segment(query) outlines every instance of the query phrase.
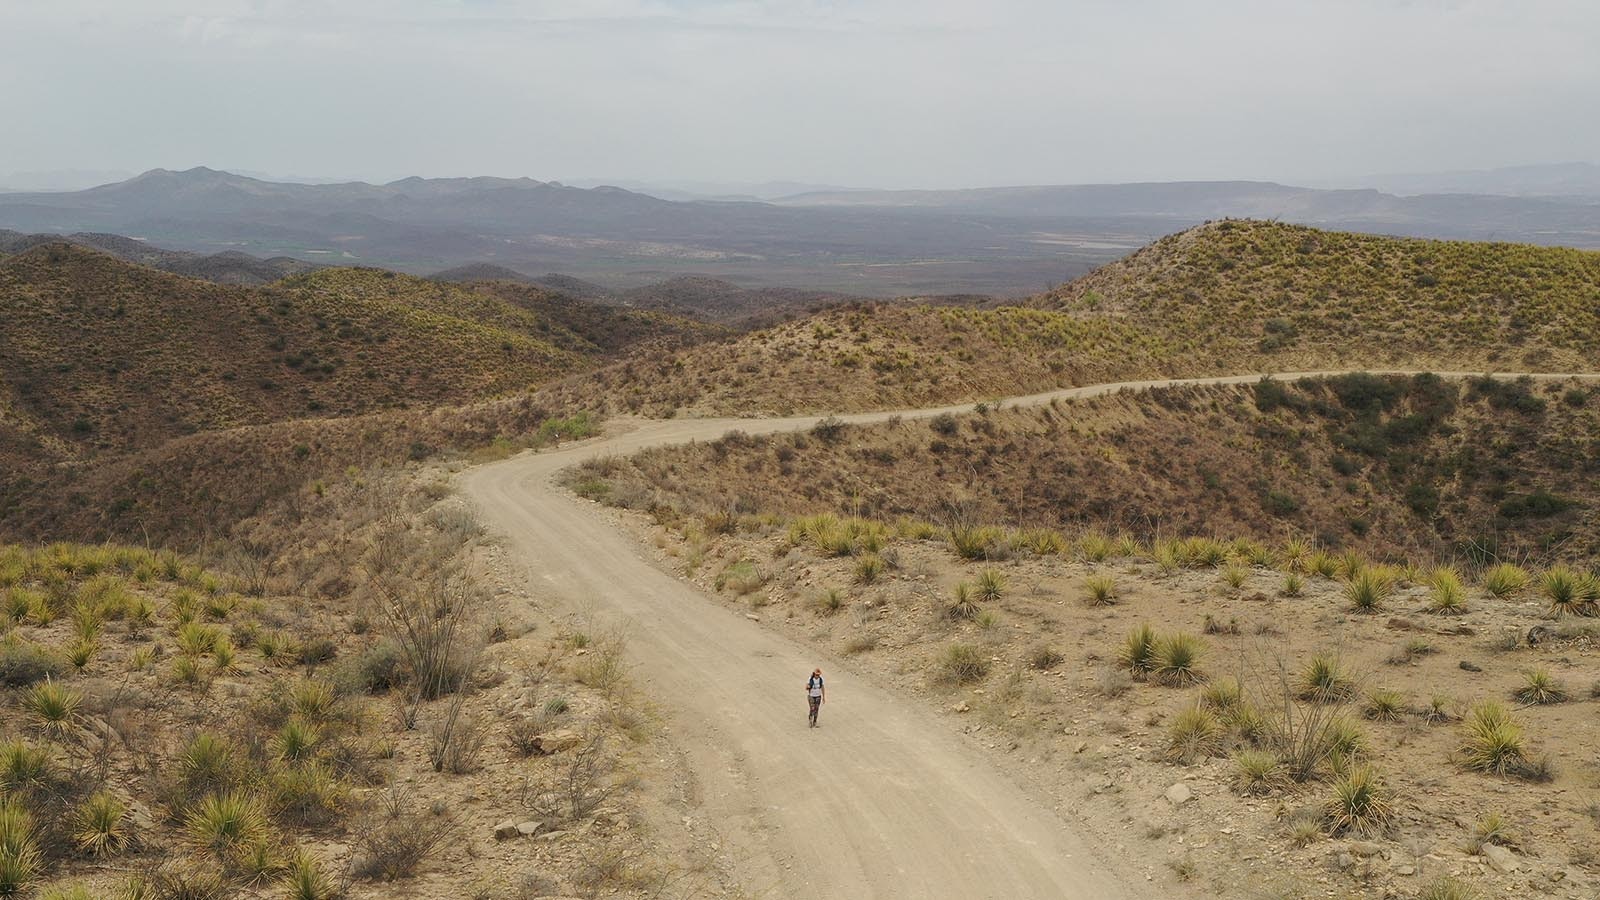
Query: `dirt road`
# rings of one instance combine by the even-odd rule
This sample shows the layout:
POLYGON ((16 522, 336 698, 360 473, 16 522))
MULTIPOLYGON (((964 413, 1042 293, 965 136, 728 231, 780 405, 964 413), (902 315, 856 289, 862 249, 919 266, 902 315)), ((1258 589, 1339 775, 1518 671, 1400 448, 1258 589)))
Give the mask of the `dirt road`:
MULTIPOLYGON (((531 595, 557 610, 589 609, 629 622, 629 656, 639 682, 663 708, 675 743, 688 752, 701 804, 695 815, 714 825, 744 884, 755 896, 807 900, 874 898, 1120 898, 1141 894, 1060 816, 998 773, 930 710, 842 670, 828 669, 829 698, 816 731, 805 728, 804 679, 819 661, 817 653, 715 603, 650 561, 643 547, 608 523, 607 515, 555 485, 556 471, 594 456, 624 454, 652 446, 719 437, 731 429, 767 433, 811 426, 818 416, 779 419, 713 419, 650 421, 632 431, 564 450, 524 455, 466 472, 462 487, 528 574, 531 595)), ((1074 388, 1005 401, 1017 405, 1178 383, 1158 380, 1074 388)), ((1182 380, 1186 384, 1249 383, 1260 375, 1182 380)), ((896 412, 841 416, 851 422, 884 420, 896 412)), ((936 415, 944 408, 897 413, 908 418, 936 415)))

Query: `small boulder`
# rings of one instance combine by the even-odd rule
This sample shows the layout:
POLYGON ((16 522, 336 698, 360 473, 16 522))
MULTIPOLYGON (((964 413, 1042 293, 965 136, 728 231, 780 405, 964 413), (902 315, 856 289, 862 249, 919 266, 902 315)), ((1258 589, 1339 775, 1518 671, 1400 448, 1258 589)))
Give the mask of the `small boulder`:
POLYGON ((498 824, 494 828, 494 835, 497 840, 505 840, 511 838, 519 837, 518 823, 514 820, 505 820, 498 824))
POLYGON ((544 827, 544 823, 537 821, 525 821, 515 825, 515 830, 518 835, 526 838, 533 837, 540 833, 544 827))
POLYGON ((1481 667, 1467 660, 1462 660, 1459 664, 1459 668, 1464 671, 1471 672, 1480 672, 1482 671, 1481 667))
POLYGON ((1516 856, 1511 850, 1496 844, 1485 844, 1482 848, 1482 854, 1492 867, 1497 871, 1503 874, 1512 874, 1519 870, 1520 864, 1516 856))
POLYGON ((1180 782, 1171 785, 1165 793, 1165 798, 1175 806, 1180 806, 1190 801, 1193 797, 1193 791, 1185 784, 1180 782))

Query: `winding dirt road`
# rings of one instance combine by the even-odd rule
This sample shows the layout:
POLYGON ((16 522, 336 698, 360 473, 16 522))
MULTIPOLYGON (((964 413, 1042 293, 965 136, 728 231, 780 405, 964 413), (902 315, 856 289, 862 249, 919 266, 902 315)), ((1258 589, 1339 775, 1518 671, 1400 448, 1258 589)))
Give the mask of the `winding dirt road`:
MULTIPOLYGON (((819 658, 817 652, 730 611, 651 562, 644 547, 609 523, 605 515, 556 485, 555 473, 584 459, 722 435, 732 428, 758 434, 809 427, 818 416, 764 419, 696 419, 651 421, 630 432, 561 450, 526 454, 464 473, 462 487, 528 574, 530 593, 555 610, 591 610, 630 622, 628 652, 638 680, 664 709, 674 741, 688 753, 701 804, 696 814, 716 827, 745 887, 758 897, 834 900, 866 898, 1075 898, 1113 900, 1138 894, 1059 814, 1025 793, 956 735, 928 708, 836 668, 829 672, 829 700, 816 731, 805 728, 804 680, 819 658)), ((1249 383, 1261 375, 1131 382, 1073 388, 1005 401, 1012 406, 1175 384, 1249 383)), ((946 408, 841 416, 852 423, 970 410, 965 404, 946 408)), ((1290 373, 1284 379, 1331 373, 1290 373)))

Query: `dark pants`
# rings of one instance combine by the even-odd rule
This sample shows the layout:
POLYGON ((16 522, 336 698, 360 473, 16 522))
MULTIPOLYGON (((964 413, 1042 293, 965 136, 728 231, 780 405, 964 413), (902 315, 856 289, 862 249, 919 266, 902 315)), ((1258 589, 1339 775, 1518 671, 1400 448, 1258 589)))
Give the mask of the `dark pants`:
POLYGON ((815 724, 817 719, 821 703, 821 697, 815 696, 808 696, 809 706, 809 722, 815 724))

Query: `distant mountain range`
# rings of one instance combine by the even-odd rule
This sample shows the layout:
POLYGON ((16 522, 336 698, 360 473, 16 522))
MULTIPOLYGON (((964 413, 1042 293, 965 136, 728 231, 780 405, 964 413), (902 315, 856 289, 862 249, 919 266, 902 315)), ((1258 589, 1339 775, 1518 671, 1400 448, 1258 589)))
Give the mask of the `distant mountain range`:
POLYGON ((1258 182, 1201 182, 1025 187, 946 191, 808 191, 772 202, 667 200, 616 187, 583 188, 523 178, 411 178, 380 185, 357 182, 322 184, 272 182, 205 168, 177 172, 157 169, 128 180, 80 191, 0 194, 0 227, 24 231, 118 233, 204 255, 227 251, 316 262, 375 265, 421 274, 479 262, 518 272, 563 271, 582 279, 639 286, 683 275, 710 275, 750 289, 788 284, 853 295, 978 293, 1025 294, 1074 278, 1157 237, 1211 219, 1229 217, 1279 219, 1324 227, 1413 236, 1508 240, 1600 248, 1600 200, 1447 194, 1404 197, 1373 190, 1324 190, 1258 182))
POLYGON ((237 251, 203 254, 165 249, 116 234, 94 233, 75 233, 67 235, 29 234, 0 229, 0 254, 17 254, 41 245, 63 242, 96 249, 121 259, 173 273, 222 284, 259 285, 318 268, 318 264, 284 256, 262 259, 237 251))
POLYGON ((1364 176, 1351 182, 1393 193, 1407 195, 1457 193, 1600 201, 1600 165, 1579 162, 1561 164, 1506 167, 1494 169, 1364 176))

